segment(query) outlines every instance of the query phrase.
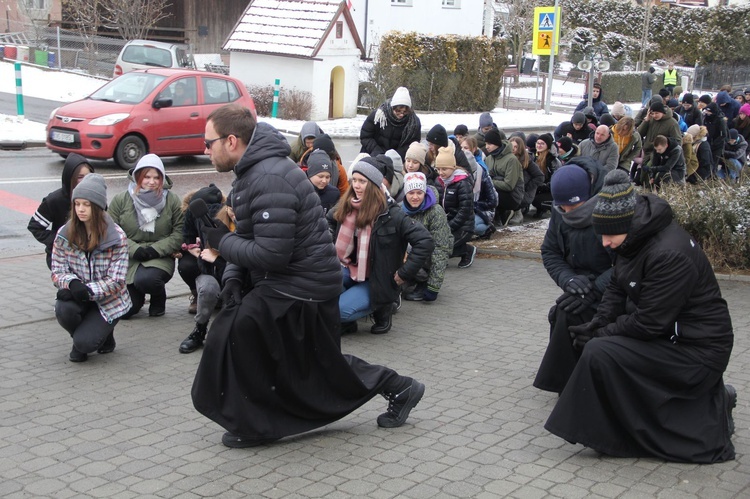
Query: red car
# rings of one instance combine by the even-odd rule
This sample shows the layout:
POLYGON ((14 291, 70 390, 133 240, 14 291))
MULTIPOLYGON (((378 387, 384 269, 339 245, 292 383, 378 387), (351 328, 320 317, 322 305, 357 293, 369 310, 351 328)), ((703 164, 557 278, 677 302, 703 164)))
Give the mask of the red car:
POLYGON ((230 102, 248 107, 255 116, 255 105, 245 86, 237 79, 224 75, 191 70, 156 68, 130 72, 111 81, 86 98, 63 106, 52 112, 47 128, 47 147, 63 156, 75 152, 87 158, 106 160, 111 158, 123 169, 132 169, 143 155, 151 153, 163 156, 199 155, 204 153, 204 131, 207 116, 214 110, 230 102))

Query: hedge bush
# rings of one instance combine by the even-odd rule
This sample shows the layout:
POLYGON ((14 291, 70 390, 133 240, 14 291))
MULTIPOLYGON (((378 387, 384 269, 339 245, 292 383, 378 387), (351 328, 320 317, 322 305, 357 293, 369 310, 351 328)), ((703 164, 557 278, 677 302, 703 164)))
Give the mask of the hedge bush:
POLYGON ((504 41, 484 37, 434 36, 411 33, 388 32, 381 40, 378 61, 373 67, 370 81, 363 86, 362 93, 367 94, 366 105, 373 108, 392 96, 397 87, 404 86, 409 89, 413 106, 417 110, 432 111, 472 112, 492 110, 498 102, 503 73, 507 63, 507 50, 504 41))
POLYGON ((640 102, 642 97, 641 88, 641 73, 637 72, 608 72, 602 72, 602 80, 601 82, 605 101, 610 104, 616 101, 625 102, 640 102))
MULTIPOLYGON (((279 97, 278 118, 290 120, 301 120, 306 121, 310 119, 312 109, 313 101, 311 93, 302 91, 295 89, 287 89, 281 86, 279 97)), ((272 112, 274 87, 270 85, 266 86, 254 85, 256 86, 247 86, 248 91, 252 97, 256 107, 256 111, 259 116, 263 116, 270 117, 272 112)))

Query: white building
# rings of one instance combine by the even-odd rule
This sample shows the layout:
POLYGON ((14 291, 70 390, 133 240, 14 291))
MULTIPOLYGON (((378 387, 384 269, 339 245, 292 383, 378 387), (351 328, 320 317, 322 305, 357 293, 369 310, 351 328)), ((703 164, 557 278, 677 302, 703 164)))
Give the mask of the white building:
POLYGON ((275 0, 252 0, 222 47, 230 53, 230 74, 248 85, 272 85, 279 78, 281 87, 310 92, 313 97, 312 121, 332 118, 356 116, 359 79, 358 74, 360 61, 364 54, 364 49, 345 1, 275 0))

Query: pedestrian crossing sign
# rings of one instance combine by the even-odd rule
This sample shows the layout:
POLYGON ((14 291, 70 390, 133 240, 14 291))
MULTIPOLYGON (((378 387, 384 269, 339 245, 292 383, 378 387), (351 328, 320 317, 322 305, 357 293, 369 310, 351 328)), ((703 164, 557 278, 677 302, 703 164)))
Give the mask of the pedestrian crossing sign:
POLYGON ((554 7, 536 7, 534 10, 534 27, 532 41, 532 53, 535 55, 550 55, 554 40, 554 52, 557 56, 560 34, 561 9, 558 7, 556 11, 554 7))

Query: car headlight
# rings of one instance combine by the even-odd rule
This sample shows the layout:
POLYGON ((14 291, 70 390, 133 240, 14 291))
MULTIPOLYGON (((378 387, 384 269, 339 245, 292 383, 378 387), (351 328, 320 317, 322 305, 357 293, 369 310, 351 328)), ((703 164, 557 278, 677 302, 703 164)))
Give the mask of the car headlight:
POLYGON ((113 114, 107 115, 91 120, 89 123, 90 125, 95 126, 110 126, 120 122, 129 117, 129 113, 117 113, 113 114))

